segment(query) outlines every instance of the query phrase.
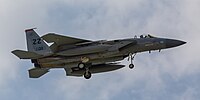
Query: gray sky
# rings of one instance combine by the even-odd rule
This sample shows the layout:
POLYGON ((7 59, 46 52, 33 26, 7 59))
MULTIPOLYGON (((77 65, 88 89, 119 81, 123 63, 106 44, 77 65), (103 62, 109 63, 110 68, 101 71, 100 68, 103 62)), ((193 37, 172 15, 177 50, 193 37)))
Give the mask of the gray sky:
MULTIPOLYGON (((200 66, 199 57, 200 46, 199 42, 200 23, 200 0, 41 0, 16 0, 0 0, 0 31, 1 39, 0 60, 1 64, 0 69, 0 100, 37 100, 41 99, 58 100, 86 100, 90 99, 105 100, 119 100, 126 99, 131 100, 135 99, 144 100, 196 100, 200 100, 200 66), (27 60, 20 60, 9 52, 15 49, 19 49, 26 50, 26 43, 24 31, 27 28, 32 28, 37 27, 37 31, 39 35, 43 35, 49 32, 54 32, 65 35, 78 37, 95 40, 123 38, 133 37, 135 35, 145 34, 150 33, 156 36, 172 38, 187 41, 187 44, 179 47, 167 50, 164 50, 160 53, 156 51, 150 54, 146 53, 137 54, 135 61, 136 68, 130 71, 128 67, 112 72, 93 75, 94 76, 89 80, 85 80, 84 78, 70 77, 66 77, 63 69, 53 70, 41 78, 37 79, 30 79, 29 80, 27 70, 34 66, 27 60)), ((122 63, 128 65, 126 58, 122 63)))

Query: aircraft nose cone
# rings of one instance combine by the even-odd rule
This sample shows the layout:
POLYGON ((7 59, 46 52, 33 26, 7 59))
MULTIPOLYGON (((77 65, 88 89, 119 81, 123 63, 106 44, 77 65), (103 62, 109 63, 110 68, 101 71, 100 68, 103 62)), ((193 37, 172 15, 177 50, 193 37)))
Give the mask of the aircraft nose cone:
POLYGON ((166 39, 166 48, 169 48, 179 46, 185 44, 186 42, 178 40, 170 39, 166 39))

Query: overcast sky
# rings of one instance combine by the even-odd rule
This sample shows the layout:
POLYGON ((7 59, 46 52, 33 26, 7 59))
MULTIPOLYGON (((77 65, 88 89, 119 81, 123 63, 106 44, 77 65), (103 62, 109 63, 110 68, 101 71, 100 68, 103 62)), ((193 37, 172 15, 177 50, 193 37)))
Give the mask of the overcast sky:
MULTIPOLYGON (((133 100, 200 100, 200 53, 200 1, 198 0, 31 0, 0 0, 0 33, 1 37, 0 60, 0 99, 3 100, 56 100, 86 100, 90 99, 97 100, 120 100, 124 99, 133 100), (65 76, 64 70, 60 69, 56 70, 52 70, 44 76, 38 79, 29 79, 27 70, 33 67, 30 61, 26 60, 20 60, 10 52, 15 49, 19 49, 26 50, 26 43, 24 30, 28 28, 33 28, 37 26, 37 32, 41 36, 49 32, 55 32, 60 34, 94 40, 129 38, 137 35, 150 33, 155 36, 171 38, 183 40, 188 43, 179 47, 161 51, 160 53, 157 51, 150 54, 148 52, 144 53, 138 54, 134 62, 136 66, 135 69, 131 70, 127 67, 116 71, 93 75, 90 80, 85 80, 84 78, 70 77, 65 76)), ((127 58, 121 63, 128 65, 127 58)))

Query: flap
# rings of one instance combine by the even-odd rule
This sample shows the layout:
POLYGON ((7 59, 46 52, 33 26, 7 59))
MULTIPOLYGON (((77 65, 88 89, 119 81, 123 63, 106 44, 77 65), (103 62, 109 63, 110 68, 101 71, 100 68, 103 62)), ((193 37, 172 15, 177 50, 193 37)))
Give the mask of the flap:
POLYGON ((31 69, 27 71, 29 71, 29 77, 32 78, 38 78, 47 73, 48 71, 49 73, 48 69, 34 68, 31 69))
POLYGON ((77 43, 90 42, 90 40, 81 39, 67 36, 59 35, 52 33, 48 33, 50 34, 47 34, 41 37, 46 41, 46 42, 51 43, 53 42, 57 44, 57 45, 68 44, 73 44, 77 43))

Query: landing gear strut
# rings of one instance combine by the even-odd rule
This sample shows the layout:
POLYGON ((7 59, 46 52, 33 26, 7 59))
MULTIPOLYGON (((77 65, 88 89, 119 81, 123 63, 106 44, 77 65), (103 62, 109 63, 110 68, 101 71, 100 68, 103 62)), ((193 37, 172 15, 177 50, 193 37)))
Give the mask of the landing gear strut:
POLYGON ((89 68, 85 68, 84 78, 86 79, 90 79, 92 75, 90 71, 89 72, 89 68))
POLYGON ((85 71, 83 75, 85 79, 90 79, 92 75, 90 71, 89 72, 89 67, 93 64, 89 63, 84 63, 82 62, 78 64, 78 68, 81 69, 85 69, 85 71))
POLYGON ((83 69, 84 67, 85 71, 83 75, 85 79, 90 79, 92 75, 90 71, 89 70, 89 66, 90 68, 92 64, 90 63, 88 63, 90 59, 87 57, 81 57, 81 63, 78 64, 78 67, 81 69, 83 69))
POLYGON ((136 53, 132 54, 133 53, 130 53, 128 58, 128 62, 130 59, 131 63, 129 64, 129 68, 132 69, 134 68, 134 66, 133 62, 134 58, 136 55, 136 53))

